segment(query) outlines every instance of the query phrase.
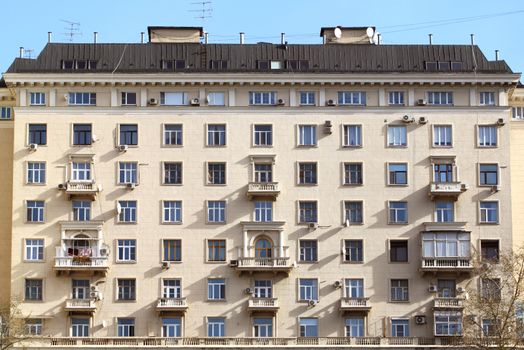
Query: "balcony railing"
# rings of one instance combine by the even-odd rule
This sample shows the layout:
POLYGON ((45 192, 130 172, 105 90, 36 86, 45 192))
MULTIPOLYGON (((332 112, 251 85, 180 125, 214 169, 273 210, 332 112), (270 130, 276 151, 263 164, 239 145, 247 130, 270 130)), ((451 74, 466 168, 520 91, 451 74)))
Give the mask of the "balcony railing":
POLYGON ((253 272, 258 271, 281 272, 289 273, 290 270, 294 267, 289 258, 290 257, 269 258, 243 257, 241 257, 236 260, 230 260, 230 266, 234 268, 238 271, 249 271, 253 272))
POLYGON ((434 309, 461 309, 464 307, 463 300, 462 298, 435 298, 434 301, 434 309))
POLYGON ((98 185, 94 183, 94 181, 79 182, 75 181, 68 181, 65 186, 65 191, 67 195, 71 198, 73 196, 90 196, 95 197, 101 189, 98 185))
POLYGON ((443 196, 452 197, 456 198, 463 192, 467 190, 467 186, 459 182, 431 182, 430 187, 429 194, 432 199, 439 196, 443 196))
POLYGON ((186 311, 188 307, 188 304, 186 298, 159 298, 157 304, 157 308, 156 306, 157 311, 186 311))
POLYGON ((279 309, 279 305, 278 300, 277 298, 251 298, 248 302, 248 310, 253 311, 276 311, 279 309))
POLYGON ((472 259, 468 257, 422 257, 422 264, 421 269, 424 271, 469 271, 473 269, 472 259))
POLYGON ((68 311, 77 311, 92 312, 96 310, 96 303, 94 299, 67 299, 66 301, 65 310, 68 311))
POLYGON ((274 200, 280 194, 279 183, 277 182, 252 182, 248 184, 248 188, 247 195, 249 199, 256 197, 269 197, 274 200))
POLYGON ((341 301, 340 306, 340 310, 343 311, 368 311, 371 309, 371 305, 369 301, 369 298, 342 298, 341 301))
POLYGON ((108 257, 75 256, 67 256, 65 257, 55 257, 55 263, 54 268, 56 272, 65 271, 84 271, 99 272, 106 273, 109 267, 108 257))

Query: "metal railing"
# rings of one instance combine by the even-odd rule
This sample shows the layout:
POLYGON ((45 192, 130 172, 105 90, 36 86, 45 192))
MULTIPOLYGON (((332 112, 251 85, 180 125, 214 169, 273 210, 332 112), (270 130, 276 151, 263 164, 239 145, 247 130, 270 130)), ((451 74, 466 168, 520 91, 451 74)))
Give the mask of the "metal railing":
POLYGON ((238 267, 253 267, 268 268, 291 267, 290 259, 288 257, 278 258, 267 258, 245 257, 237 258, 238 262, 238 267))
POLYGON ((107 268, 109 265, 107 257, 81 257, 70 256, 66 257, 55 257, 55 268, 67 268, 72 267, 93 268, 107 268))

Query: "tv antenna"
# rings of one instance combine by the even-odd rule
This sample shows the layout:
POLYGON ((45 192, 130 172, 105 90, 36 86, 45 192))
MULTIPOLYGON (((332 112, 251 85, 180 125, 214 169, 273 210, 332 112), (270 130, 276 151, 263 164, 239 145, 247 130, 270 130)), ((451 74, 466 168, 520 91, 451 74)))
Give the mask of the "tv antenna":
POLYGON ((34 53, 34 49, 24 49, 24 58, 31 59, 32 59, 33 53, 34 53))
POLYGON ((199 19, 203 21, 207 19, 212 18, 212 14, 213 10, 212 5, 212 1, 208 1, 202 0, 203 1, 193 2, 190 4, 194 6, 194 7, 198 6, 202 7, 198 9, 192 9, 188 11, 190 12, 194 12, 200 14, 194 17, 194 18, 199 19))
POLYGON ((82 33, 80 31, 80 23, 66 20, 59 20, 67 24, 68 26, 64 28, 67 32, 61 33, 66 36, 70 42, 74 41, 75 36, 80 35, 81 37, 82 33))

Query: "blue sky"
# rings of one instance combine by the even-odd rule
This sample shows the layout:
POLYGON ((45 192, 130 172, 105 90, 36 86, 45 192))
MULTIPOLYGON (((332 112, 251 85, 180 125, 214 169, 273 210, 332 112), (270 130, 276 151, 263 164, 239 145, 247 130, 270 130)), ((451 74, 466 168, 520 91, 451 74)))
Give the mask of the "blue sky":
POLYGON ((81 1, 59 0, 19 0, 5 2, 2 6, 3 37, 0 41, 0 71, 4 72, 18 55, 20 46, 34 50, 32 56, 36 57, 46 43, 48 30, 53 32, 53 42, 65 42, 69 40, 64 34, 68 25, 64 20, 80 23, 81 35, 75 36, 75 42, 92 42, 94 30, 99 32, 98 42, 139 42, 141 31, 147 32, 147 25, 202 26, 209 32, 209 40, 213 43, 238 41, 238 32, 245 32, 247 43, 262 41, 279 42, 280 33, 285 32, 288 43, 320 43, 319 31, 321 26, 375 26, 382 35, 382 43, 387 44, 415 44, 428 42, 428 33, 432 33, 434 44, 466 44, 470 42, 470 34, 474 33, 476 42, 489 59, 494 59, 494 49, 500 50, 500 57, 506 60, 515 72, 524 71, 524 47, 521 43, 522 25, 524 21, 524 0, 440 0, 436 1, 388 0, 363 1, 359 0, 213 0, 204 6, 213 10, 205 13, 212 16, 203 20, 194 17, 200 13, 190 11, 203 8, 197 2, 203 0, 95 0, 81 1))

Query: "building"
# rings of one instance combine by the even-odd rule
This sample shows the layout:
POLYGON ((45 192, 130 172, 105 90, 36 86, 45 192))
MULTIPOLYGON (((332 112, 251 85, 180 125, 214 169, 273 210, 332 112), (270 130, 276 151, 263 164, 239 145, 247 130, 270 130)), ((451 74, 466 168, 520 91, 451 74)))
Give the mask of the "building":
POLYGON ((501 249, 513 247, 512 232, 509 107, 508 96, 520 78, 502 61, 489 61, 476 45, 369 45, 374 28, 322 28, 323 45, 279 44, 239 44, 201 44, 202 28, 150 27, 148 44, 48 44, 36 59, 16 59, 4 77, 8 87, 16 92, 13 151, 12 295, 23 297, 23 311, 31 315, 30 330, 53 337, 40 340, 48 346, 182 345, 378 345, 452 344, 460 333, 463 292, 471 281, 474 255, 492 259, 501 249))
POLYGON ((510 98, 511 113, 510 134, 511 174, 512 192, 511 203, 512 201, 513 234, 513 242, 514 248, 521 247, 524 243, 524 223, 519 215, 524 209, 524 203, 518 194, 521 193, 521 187, 524 180, 521 175, 521 171, 524 171, 524 154, 522 151, 522 136, 524 131, 522 122, 524 119, 524 86, 519 83, 518 87, 511 91, 510 98))

